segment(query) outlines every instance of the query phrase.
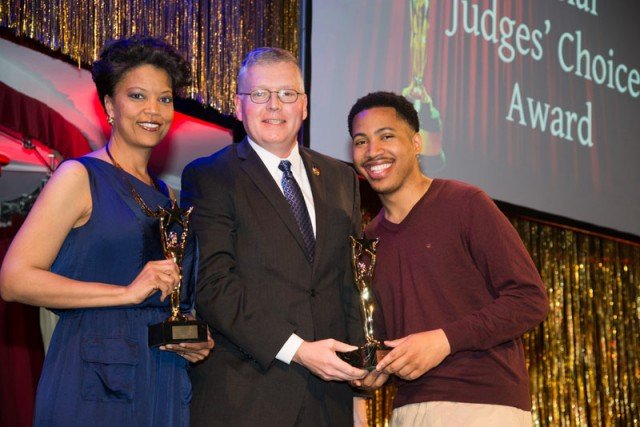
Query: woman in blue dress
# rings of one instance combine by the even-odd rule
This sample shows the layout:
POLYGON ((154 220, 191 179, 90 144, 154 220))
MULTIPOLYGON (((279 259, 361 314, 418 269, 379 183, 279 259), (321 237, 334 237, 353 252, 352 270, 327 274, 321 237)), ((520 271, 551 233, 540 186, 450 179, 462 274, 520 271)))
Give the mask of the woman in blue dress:
MULTIPOLYGON (((51 308, 60 316, 45 361, 37 393, 34 425, 59 426, 81 425, 188 426, 191 388, 188 376, 188 363, 203 360, 213 347, 213 341, 148 348, 148 326, 161 322, 169 316, 168 297, 179 282, 179 267, 163 255, 156 208, 169 207, 172 195, 167 186, 150 175, 146 167, 152 151, 168 132, 174 115, 173 98, 175 92, 189 83, 189 65, 168 45, 158 39, 134 37, 114 42, 106 47, 92 67, 93 79, 112 130, 107 146, 83 157, 62 163, 43 190, 7 253, 0 274, 0 289, 3 299, 51 308)), ((182 272, 183 278, 181 310, 188 313, 193 305, 194 273, 193 246, 192 242, 187 245, 182 272)))

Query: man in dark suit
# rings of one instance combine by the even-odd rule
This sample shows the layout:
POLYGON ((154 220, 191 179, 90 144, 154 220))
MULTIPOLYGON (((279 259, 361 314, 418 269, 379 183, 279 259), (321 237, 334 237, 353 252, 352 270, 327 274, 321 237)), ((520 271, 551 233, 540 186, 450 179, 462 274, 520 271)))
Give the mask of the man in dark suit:
POLYGON ((352 391, 345 382, 364 377, 365 372, 350 366, 337 357, 336 351, 349 351, 363 341, 357 294, 352 278, 348 236, 360 231, 359 191, 355 171, 342 163, 298 145, 296 137, 307 114, 307 101, 300 69, 291 53, 275 48, 259 48, 247 55, 238 74, 238 93, 235 98, 236 115, 242 122, 249 137, 206 158, 196 160, 185 168, 182 179, 183 205, 194 205, 192 223, 199 242, 200 260, 196 311, 210 325, 217 346, 207 361, 193 368, 192 424, 198 426, 344 426, 353 424, 352 391))

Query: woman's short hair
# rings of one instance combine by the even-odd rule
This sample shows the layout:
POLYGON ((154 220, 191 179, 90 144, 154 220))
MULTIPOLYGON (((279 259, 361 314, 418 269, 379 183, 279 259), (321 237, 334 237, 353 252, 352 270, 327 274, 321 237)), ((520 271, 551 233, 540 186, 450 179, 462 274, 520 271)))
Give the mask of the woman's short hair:
POLYGON ((142 65, 152 65, 167 72, 171 80, 172 90, 175 93, 191 83, 191 73, 190 66, 174 48, 165 42, 157 38, 141 36, 134 36, 129 38, 114 40, 108 43, 101 52, 99 59, 92 64, 92 76, 101 103, 104 109, 104 100, 106 95, 113 96, 115 87, 122 79, 125 74, 132 69, 142 65))

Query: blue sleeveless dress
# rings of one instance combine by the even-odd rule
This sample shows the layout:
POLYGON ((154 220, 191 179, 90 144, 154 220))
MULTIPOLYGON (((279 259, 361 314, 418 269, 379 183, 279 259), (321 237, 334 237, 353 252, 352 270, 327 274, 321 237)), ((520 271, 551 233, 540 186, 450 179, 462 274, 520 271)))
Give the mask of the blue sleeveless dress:
MULTIPOLYGON (((188 362, 177 354, 148 347, 148 326, 165 320, 169 315, 169 297, 162 303, 157 292, 140 304, 133 306, 56 310, 60 318, 54 331, 45 361, 36 396, 35 426, 187 426, 189 422, 189 405, 191 398, 191 386, 188 374, 188 362)), ((50 271, 80 281, 105 283, 125 286, 130 284, 148 261, 163 259, 158 220, 145 215, 132 197, 125 179, 129 179, 151 210, 159 206, 169 206, 166 184, 161 183, 161 192, 108 163, 96 158, 84 157, 77 159, 88 171, 92 202, 91 217, 86 224, 71 231, 62 245, 50 271)), ((182 311, 190 311, 194 300, 194 285, 193 238, 190 238, 183 265, 182 311)))

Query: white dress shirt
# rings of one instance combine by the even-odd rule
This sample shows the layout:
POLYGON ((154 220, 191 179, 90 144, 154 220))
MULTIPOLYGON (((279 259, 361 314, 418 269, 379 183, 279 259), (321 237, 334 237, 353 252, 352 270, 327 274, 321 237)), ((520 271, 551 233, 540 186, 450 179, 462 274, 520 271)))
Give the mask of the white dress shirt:
MULTIPOLYGON (((278 167, 282 160, 287 160, 291 162, 291 171, 302 192, 304 199, 310 218, 314 234, 316 234, 316 219, 312 193, 309 180, 301 157, 296 145, 287 158, 281 158, 268 151, 250 139, 248 138, 249 143, 260 158, 278 186, 284 196, 281 181, 284 173, 278 167)), ((289 365, 293 357, 304 340, 293 333, 285 343, 276 356, 277 359, 289 365)))

